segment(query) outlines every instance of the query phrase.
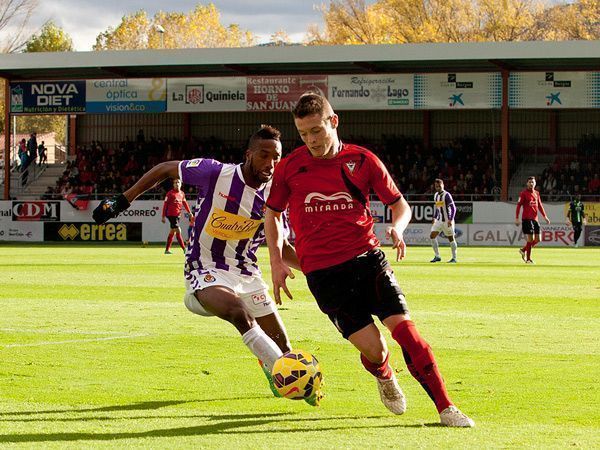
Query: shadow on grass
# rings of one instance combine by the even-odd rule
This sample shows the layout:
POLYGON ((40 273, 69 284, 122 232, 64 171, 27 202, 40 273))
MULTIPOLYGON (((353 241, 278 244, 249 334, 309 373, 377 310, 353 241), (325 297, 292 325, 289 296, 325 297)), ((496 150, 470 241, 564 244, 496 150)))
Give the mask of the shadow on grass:
POLYGON ((51 410, 22 411, 10 412, 0 412, 0 416, 19 416, 45 414, 76 413, 101 412, 133 411, 146 410, 154 410, 165 407, 178 405, 182 404, 221 401, 232 401, 254 399, 262 399, 266 396, 246 396, 244 397, 234 397, 215 399, 176 400, 160 401, 138 402, 130 404, 107 406, 103 407, 83 408, 67 408, 51 410))
MULTIPOLYGON (((122 439, 131 439, 197 436, 224 434, 260 434, 264 436, 273 433, 325 432, 332 431, 381 428, 386 429, 391 428, 389 423, 378 425, 374 424, 356 425, 351 424, 331 426, 321 425, 324 421, 339 420, 356 420, 393 418, 389 415, 381 416, 335 416, 325 417, 282 419, 282 414, 246 414, 215 416, 213 420, 219 420, 219 423, 187 427, 168 428, 137 432, 93 433, 38 433, 6 435, 0 434, 0 442, 10 443, 96 441, 104 441, 122 439), (266 425, 272 423, 279 423, 277 429, 263 430, 244 430, 244 428, 266 425), (290 421, 296 424, 303 422, 310 422, 312 426, 293 428, 285 427, 284 423, 290 421)), ((433 426, 439 426, 439 424, 415 424, 403 425, 399 423, 394 427, 403 428, 417 428, 433 426)))

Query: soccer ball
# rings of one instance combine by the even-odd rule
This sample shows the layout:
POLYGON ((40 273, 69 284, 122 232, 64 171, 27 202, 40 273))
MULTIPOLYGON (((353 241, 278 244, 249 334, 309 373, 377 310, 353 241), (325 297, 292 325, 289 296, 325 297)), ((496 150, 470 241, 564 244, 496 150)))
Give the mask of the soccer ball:
POLYGON ((301 350, 293 350, 286 353, 275 362, 272 372, 272 377, 274 385, 277 390, 282 396, 290 399, 299 400, 305 399, 311 397, 313 393, 319 390, 322 382, 322 375, 318 361, 313 355, 308 352, 301 350))

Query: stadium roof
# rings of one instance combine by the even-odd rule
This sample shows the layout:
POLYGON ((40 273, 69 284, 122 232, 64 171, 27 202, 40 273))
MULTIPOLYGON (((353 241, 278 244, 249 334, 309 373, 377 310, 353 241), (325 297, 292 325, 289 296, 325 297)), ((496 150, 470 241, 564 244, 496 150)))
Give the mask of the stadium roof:
POLYGON ((0 54, 0 76, 11 80, 176 77, 297 74, 399 73, 496 71, 501 68, 516 71, 547 71, 600 70, 600 41, 463 43, 339 46, 301 46, 200 49, 116 51, 0 54))

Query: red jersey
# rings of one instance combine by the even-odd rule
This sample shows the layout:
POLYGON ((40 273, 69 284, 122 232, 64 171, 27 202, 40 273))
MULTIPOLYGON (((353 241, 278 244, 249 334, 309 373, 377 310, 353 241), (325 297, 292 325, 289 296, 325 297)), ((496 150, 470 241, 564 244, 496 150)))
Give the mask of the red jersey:
POLYGON ((167 192, 164 202, 163 207, 162 217, 179 217, 181 213, 184 202, 187 205, 184 192, 182 190, 176 191, 173 189, 167 192))
POLYGON ((517 204, 516 213, 516 217, 518 221, 521 207, 523 208, 522 220, 538 220, 538 208, 542 213, 544 217, 546 214, 542 204, 540 195, 538 191, 534 190, 525 189, 520 193, 519 200, 517 204))
POLYGON ((343 144, 340 152, 333 159, 318 159, 313 157, 306 146, 297 148, 276 166, 267 206, 276 211, 283 212, 289 204, 289 219, 296 235, 295 247, 303 272, 307 273, 342 263, 378 246, 379 242, 373 231, 373 220, 369 207, 369 193, 372 188, 384 204, 391 204, 403 197, 382 162, 367 149, 351 144, 343 144))

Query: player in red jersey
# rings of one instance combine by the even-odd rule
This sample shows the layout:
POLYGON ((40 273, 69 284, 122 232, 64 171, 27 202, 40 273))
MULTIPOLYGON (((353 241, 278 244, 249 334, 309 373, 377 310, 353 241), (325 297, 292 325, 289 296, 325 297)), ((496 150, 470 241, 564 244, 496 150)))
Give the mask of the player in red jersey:
POLYGON ((533 247, 539 243, 541 239, 540 228, 538 221, 538 209, 544 218, 547 224, 551 224, 543 207, 539 192, 535 190, 536 182, 535 177, 531 176, 527 180, 527 188, 520 193, 519 199, 516 209, 516 218, 515 223, 518 227, 520 223, 519 219, 521 208, 523 208, 522 219, 522 231, 526 236, 527 241, 525 246, 519 249, 522 258, 525 263, 530 264, 535 263, 531 259, 531 251, 533 247))
POLYGON ((185 244, 182 238, 181 231, 179 225, 179 221, 182 209, 183 206, 190 215, 190 220, 193 221, 193 215, 191 214, 191 210, 186 200, 184 192, 181 189, 181 179, 173 179, 173 189, 168 192, 167 193, 164 201, 162 213, 162 222, 165 223, 165 218, 169 220, 170 228, 165 250, 165 254, 171 254, 170 248, 174 237, 176 236, 178 242, 183 250, 185 251, 185 244))
POLYGON ((411 218, 411 210, 381 161, 367 149, 340 141, 337 132, 339 120, 328 101, 322 96, 310 93, 301 96, 293 112, 296 127, 305 145, 296 149, 275 168, 265 221, 266 234, 270 254, 275 300, 281 304, 280 288, 291 298, 285 280, 293 274, 282 258, 283 239, 281 214, 289 205, 290 221, 296 233, 296 249, 302 271, 306 274, 307 283, 321 311, 327 314, 341 334, 359 350, 362 364, 376 378, 382 402, 394 414, 403 414, 406 408, 406 402, 389 362, 389 353, 384 338, 372 317, 377 316, 390 331, 401 347, 408 369, 436 404, 442 426, 473 427, 474 422, 454 406, 448 395, 430 347, 420 335, 410 318, 404 295, 373 231, 373 220, 369 207, 368 196, 371 188, 392 211, 392 223, 386 234, 391 238, 399 261, 406 254, 403 233, 411 218))

